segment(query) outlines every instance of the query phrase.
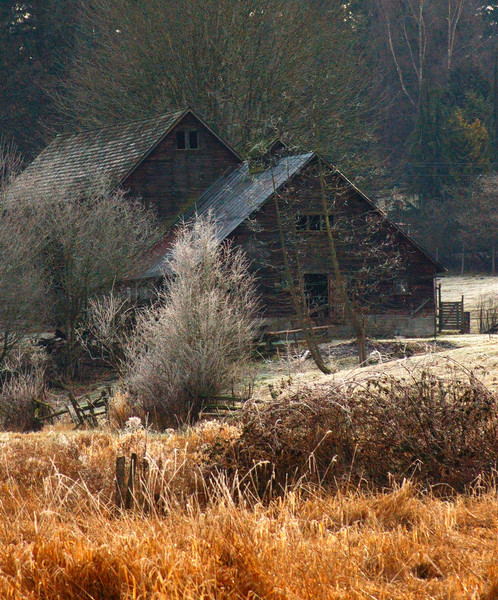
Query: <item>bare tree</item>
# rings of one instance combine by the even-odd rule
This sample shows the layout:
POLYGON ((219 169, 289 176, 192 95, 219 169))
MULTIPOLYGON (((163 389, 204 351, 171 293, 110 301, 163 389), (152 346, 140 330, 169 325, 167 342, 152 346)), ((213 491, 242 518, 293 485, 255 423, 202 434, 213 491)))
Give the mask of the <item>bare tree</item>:
POLYGON ((468 65, 470 59, 473 70, 476 58, 483 47, 490 44, 491 37, 484 33, 485 23, 481 16, 482 4, 479 0, 375 0, 374 4, 379 22, 379 38, 374 42, 378 50, 385 48, 385 56, 381 67, 388 72, 391 63, 391 79, 397 79, 400 90, 412 107, 407 107, 412 119, 420 118, 428 108, 429 97, 450 84, 453 75, 457 74, 458 67, 468 65))
POLYGON ((328 182, 334 178, 327 179, 327 174, 331 175, 330 168, 325 167, 319 158, 318 165, 322 205, 333 272, 334 282, 349 322, 355 333, 360 365, 365 364, 367 359, 366 348, 366 315, 372 306, 382 304, 382 298, 386 296, 384 286, 395 278, 402 270, 402 257, 396 242, 396 232, 386 222, 386 218, 373 208, 358 214, 342 214, 330 202, 331 195, 336 203, 344 192, 344 188, 328 182), (335 214, 334 223, 331 222, 331 207, 335 214))
POLYGON ((0 365, 4 362, 13 349, 34 326, 42 322, 45 314, 44 306, 46 297, 43 275, 36 261, 39 244, 36 238, 30 240, 26 234, 34 225, 33 220, 25 220, 24 210, 7 202, 6 195, 8 187, 18 173, 22 165, 22 158, 12 144, 0 141, 0 209, 1 213, 0 224, 0 365))
POLYGON ((75 48, 67 67, 68 75, 62 83, 63 91, 57 99, 59 110, 69 120, 85 126, 97 126, 121 119, 135 118, 186 105, 198 109, 215 128, 242 151, 262 138, 278 135, 284 130, 312 146, 345 153, 351 141, 368 137, 368 120, 364 118, 369 108, 369 77, 357 33, 348 19, 344 3, 334 0, 318 3, 300 0, 149 0, 146 4, 127 0, 97 0, 83 6, 82 31, 86 34, 75 48), (312 115, 320 126, 311 131, 307 125, 312 115))
POLYGON ((289 216, 282 213, 278 191, 274 189, 274 201, 278 232, 279 246, 283 264, 283 277, 287 284, 298 323, 303 333, 309 351, 316 365, 322 373, 329 374, 333 371, 326 365, 321 353, 315 334, 312 320, 306 296, 303 272, 295 242, 297 235, 294 215, 289 216), (289 235, 291 231, 294 242, 289 243, 289 235))
POLYGON ((135 334, 127 349, 127 387, 139 412, 147 414, 160 427, 173 426, 196 419, 206 401, 236 384, 247 369, 257 323, 254 317, 257 303, 253 278, 248 271, 248 262, 243 252, 219 241, 217 225, 207 216, 180 228, 170 252, 166 274, 166 286, 160 296, 158 306, 151 308, 138 317, 135 334))
POLYGON ((140 201, 129 198, 122 190, 113 190, 98 173, 88 177, 77 187, 56 186, 49 191, 39 192, 35 181, 22 176, 8 189, 7 198, 9 208, 18 218, 23 227, 22 236, 28 247, 35 247, 35 263, 42 270, 45 286, 49 295, 51 321, 63 332, 66 341, 62 368, 67 378, 74 373, 80 345, 77 336, 77 329, 81 326, 89 300, 94 295, 108 292, 115 284, 139 274, 145 263, 147 250, 154 244, 157 232, 153 215, 140 201))
POLYGON ((384 25, 385 37, 396 71, 402 91, 413 106, 417 106, 422 98, 422 92, 425 75, 428 34, 426 22, 426 17, 427 0, 404 0, 400 3, 389 0, 375 0, 384 25), (412 79, 414 74, 417 83, 416 90, 411 90, 408 82, 412 79))

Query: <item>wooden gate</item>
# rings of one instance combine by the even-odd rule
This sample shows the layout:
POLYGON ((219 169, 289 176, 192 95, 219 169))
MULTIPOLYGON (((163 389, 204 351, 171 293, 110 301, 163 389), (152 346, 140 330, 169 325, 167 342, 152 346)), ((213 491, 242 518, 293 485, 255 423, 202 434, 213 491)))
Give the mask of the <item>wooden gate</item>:
POLYGON ((441 289, 439 285, 438 327, 440 333, 442 330, 456 331, 463 333, 470 333, 470 312, 464 312, 464 297, 463 295, 460 301, 441 301, 441 289))

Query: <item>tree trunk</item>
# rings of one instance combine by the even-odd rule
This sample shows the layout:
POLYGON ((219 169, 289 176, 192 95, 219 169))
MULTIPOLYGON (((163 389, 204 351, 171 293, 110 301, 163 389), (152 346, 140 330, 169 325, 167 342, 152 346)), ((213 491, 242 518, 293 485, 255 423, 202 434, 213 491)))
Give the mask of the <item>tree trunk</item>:
POLYGON ((363 319, 357 308, 348 296, 345 280, 341 271, 337 255, 334 237, 330 222, 328 205, 326 195, 322 164, 319 157, 318 161, 322 203, 323 212, 324 212, 327 234, 332 261, 335 282, 340 296, 345 308, 346 313, 355 333, 360 365, 366 364, 366 333, 363 319))
POLYGON ((316 365, 323 374, 330 374, 331 370, 325 365, 313 331, 313 327, 306 300, 304 290, 304 280, 298 263, 298 286, 295 285, 293 275, 290 267, 287 248, 282 224, 280 208, 276 191, 275 190, 274 197, 280 243, 283 258, 285 273, 289 283, 289 289, 293 305, 298 319, 299 325, 303 332, 308 349, 316 365))

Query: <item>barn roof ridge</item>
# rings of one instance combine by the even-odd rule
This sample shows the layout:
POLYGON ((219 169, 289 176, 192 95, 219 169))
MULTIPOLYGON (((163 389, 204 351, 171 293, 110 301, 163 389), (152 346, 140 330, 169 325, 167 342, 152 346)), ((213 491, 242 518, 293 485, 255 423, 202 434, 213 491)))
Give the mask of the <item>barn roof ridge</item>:
POLYGON ((178 118, 188 113, 191 109, 188 106, 178 109, 161 112, 145 117, 131 119, 106 125, 85 128, 75 131, 70 131, 57 133, 54 139, 65 137, 77 136, 83 134, 123 127, 123 124, 128 125, 151 121, 161 118, 178 114, 178 118))

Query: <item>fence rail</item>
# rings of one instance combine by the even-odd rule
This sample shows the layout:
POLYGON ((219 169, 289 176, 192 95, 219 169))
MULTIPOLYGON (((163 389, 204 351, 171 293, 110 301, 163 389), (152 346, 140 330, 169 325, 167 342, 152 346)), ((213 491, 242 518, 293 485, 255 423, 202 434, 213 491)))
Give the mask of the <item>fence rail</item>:
POLYGON ((42 422, 47 421, 52 422, 57 418, 66 414, 70 417, 74 424, 76 429, 86 426, 95 427, 97 426, 101 417, 108 418, 109 400, 111 392, 109 388, 103 391, 95 399, 88 396, 76 398, 70 391, 67 396, 67 400, 63 402, 63 406, 59 409, 52 412, 46 412, 46 403, 39 402, 39 406, 42 414, 37 419, 42 422))

